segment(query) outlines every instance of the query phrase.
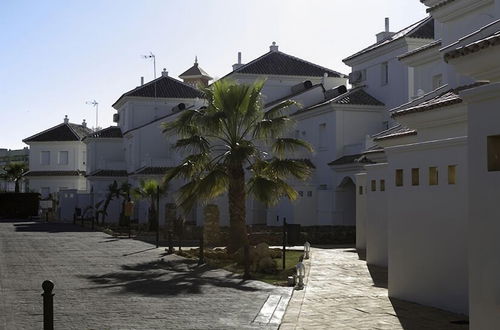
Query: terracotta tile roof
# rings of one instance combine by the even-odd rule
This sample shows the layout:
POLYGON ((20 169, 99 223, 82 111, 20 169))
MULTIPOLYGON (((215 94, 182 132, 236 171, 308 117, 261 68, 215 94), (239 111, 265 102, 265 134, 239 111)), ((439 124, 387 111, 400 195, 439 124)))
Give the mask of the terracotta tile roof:
POLYGON ((328 164, 328 165, 333 166, 351 164, 356 163, 369 164, 373 164, 374 162, 369 159, 363 154, 356 154, 352 155, 349 155, 343 156, 329 163, 328 164))
POLYGON ((500 31, 496 31, 498 32, 493 33, 485 38, 479 40, 464 46, 460 47, 448 52, 444 54, 444 59, 447 63, 451 59, 452 59, 478 52, 489 47, 496 46, 500 45, 500 31))
POLYGON ((162 76, 154 80, 125 93, 112 105, 114 107, 122 98, 132 96, 130 97, 165 98, 199 98, 203 97, 202 92, 190 85, 168 76, 162 76))
POLYGON ((434 20, 429 17, 426 18, 407 27, 397 32, 390 37, 381 41, 371 45, 360 51, 342 60, 345 62, 364 54, 370 52, 383 46, 405 37, 411 38, 426 39, 434 39, 434 20))
POLYGON ((197 62, 195 62, 193 66, 184 72, 180 75, 179 74, 179 78, 194 76, 202 76, 207 78, 211 80, 212 78, 211 76, 200 67, 199 66, 197 62))
POLYGON ((421 47, 415 49, 402 55, 398 56, 398 59, 402 59, 407 58, 420 53, 426 50, 441 46, 442 43, 441 40, 437 40, 421 47))
POLYGON ((29 171, 24 174, 24 176, 32 177, 45 176, 85 176, 85 171, 29 171))
POLYGON ((128 175, 126 170, 98 170, 86 176, 91 177, 127 177, 127 175, 128 175))
POLYGON ((387 130, 383 131, 372 136, 373 140, 375 141, 379 141, 394 138, 400 137, 407 136, 417 135, 417 131, 413 129, 410 129, 401 125, 402 124, 399 124, 393 127, 392 127, 387 130))
POLYGON ((363 87, 358 87, 344 93, 340 95, 320 102, 316 104, 306 108, 299 110, 291 115, 299 114, 328 104, 361 105, 376 106, 384 106, 384 104, 363 90, 363 87))
POLYGON ((165 174, 168 169, 170 169, 170 167, 144 167, 134 172, 134 174, 141 175, 161 175, 165 174))
POLYGON ((62 123, 62 124, 55 126, 44 131, 27 138, 22 141, 25 142, 35 142, 58 141, 80 141, 86 136, 92 133, 92 130, 88 128, 81 125, 70 123, 62 123))
POLYGON ((93 133, 85 137, 84 139, 87 138, 121 138, 122 136, 121 130, 120 127, 116 126, 111 126, 109 127, 108 127, 93 133))
POLYGON ((455 1, 456 0, 444 0, 427 9, 426 12, 429 13, 437 9, 455 1))
POLYGON ((450 89, 428 100, 422 102, 414 106, 409 107, 398 110, 392 113, 392 117, 396 117, 412 113, 421 112, 452 105, 457 104, 463 102, 459 95, 459 92, 486 84, 486 82, 476 82, 476 83, 468 85, 458 87, 454 89, 450 89))
POLYGON ((280 51, 271 51, 258 58, 236 69, 231 73, 257 74, 268 75, 302 76, 314 76, 321 77, 327 72, 329 77, 347 77, 343 74, 338 72, 318 65, 296 57, 287 54, 280 51))

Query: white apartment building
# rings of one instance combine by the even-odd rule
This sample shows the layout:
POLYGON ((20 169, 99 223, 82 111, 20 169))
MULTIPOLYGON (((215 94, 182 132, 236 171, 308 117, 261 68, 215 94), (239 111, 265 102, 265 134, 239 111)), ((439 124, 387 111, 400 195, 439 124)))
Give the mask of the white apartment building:
POLYGON ((87 191, 87 180, 85 179, 86 165, 86 147, 82 140, 84 137, 92 132, 86 125, 85 119, 81 125, 70 123, 66 115, 63 123, 26 138, 22 141, 30 146, 29 160, 29 170, 25 175, 25 180, 29 181, 30 190, 41 193, 42 198, 46 198, 50 195, 54 197, 58 191, 68 189, 75 189, 79 191, 87 191))

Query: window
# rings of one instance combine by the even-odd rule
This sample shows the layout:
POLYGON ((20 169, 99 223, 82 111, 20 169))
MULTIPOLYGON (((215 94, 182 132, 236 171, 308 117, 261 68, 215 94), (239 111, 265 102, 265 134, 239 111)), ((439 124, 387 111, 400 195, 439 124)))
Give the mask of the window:
POLYGON ((366 69, 362 69, 364 70, 361 70, 361 81, 366 81, 367 77, 367 73, 366 69))
POLYGON ((396 169, 395 176, 395 182, 396 186, 403 186, 403 169, 396 169))
POLYGON ((380 182, 380 191, 385 191, 385 180, 381 179, 380 182))
POLYGON ((312 197, 312 191, 308 191, 307 194, 308 197, 312 197))
POLYGON ((299 191, 299 196, 302 197, 303 197, 304 193, 303 195, 303 191, 299 191))
POLYGON ((419 184, 419 168, 412 168, 412 185, 414 186, 418 186, 419 184))
POLYGON ((371 180, 371 191, 376 191, 376 180, 371 180))
POLYGON ((319 149, 325 150, 327 146, 326 141, 326 123, 323 123, 319 125, 319 138, 318 145, 319 149))
POLYGON ((449 165, 448 168, 448 184, 453 185, 451 184, 456 184, 456 165, 449 165))
POLYGON ((50 165, 50 151, 41 151, 41 155, 40 162, 41 165, 50 165))
POLYGON ((500 135, 495 135, 497 136, 488 136, 487 139, 487 163, 488 171, 500 171, 500 135))
POLYGON ((443 85, 442 80, 442 74, 437 74, 439 75, 434 75, 432 79, 432 83, 433 89, 434 90, 443 85))
POLYGON ((429 185, 438 185, 438 168, 436 167, 429 167, 429 185))
POLYGON ((363 186, 359 186, 358 190, 359 188, 359 195, 363 195, 363 186))
POLYGON ((389 75, 388 66, 388 62, 385 62, 381 64, 381 85, 387 85, 389 81, 389 75))
POLYGON ((68 151, 59 151, 59 165, 67 165, 68 163, 68 151))

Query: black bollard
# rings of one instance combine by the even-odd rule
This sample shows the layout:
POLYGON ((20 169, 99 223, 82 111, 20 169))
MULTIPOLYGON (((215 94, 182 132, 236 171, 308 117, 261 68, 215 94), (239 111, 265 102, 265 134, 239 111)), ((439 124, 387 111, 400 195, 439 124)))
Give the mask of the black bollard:
POLYGON ((286 264, 286 245, 287 237, 286 228, 287 224, 286 221, 286 217, 284 217, 283 220, 283 252, 282 264, 283 270, 285 270, 286 264))
POLYGON ((46 215, 46 222, 49 222, 49 214, 47 210, 46 215))
POLYGON ((250 279, 251 278, 250 273, 250 262, 249 247, 249 243, 247 242, 244 246, 244 270, 243 279, 246 280, 250 279))
POLYGON ((91 230, 94 230, 95 216, 92 216, 91 230))
POLYGON ((157 208, 157 219, 156 228, 156 248, 160 247, 159 246, 159 242, 160 222, 160 214, 159 210, 160 204, 160 188, 158 184, 156 192, 157 208))
POLYGON ((44 291, 42 294, 43 298, 43 322, 44 330, 54 330, 53 313, 53 298, 54 294, 52 292, 54 286, 53 282, 49 280, 45 280, 42 284, 42 287, 44 291))
POLYGON ((73 216, 73 224, 76 224, 76 213, 74 213, 73 216))
POLYGON ((172 230, 169 230, 168 233, 168 252, 169 254, 173 254, 174 253, 173 240, 173 234, 172 230))
POLYGON ((199 245, 200 252, 199 250, 199 258, 198 265, 201 265, 205 263, 204 256, 204 228, 202 225, 201 230, 201 231, 199 243, 200 247, 199 245))

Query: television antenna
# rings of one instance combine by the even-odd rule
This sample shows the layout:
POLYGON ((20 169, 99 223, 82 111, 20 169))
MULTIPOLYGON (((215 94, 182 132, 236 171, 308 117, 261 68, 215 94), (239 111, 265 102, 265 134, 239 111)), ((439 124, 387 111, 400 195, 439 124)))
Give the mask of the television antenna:
POLYGON ((142 55, 142 58, 147 59, 153 59, 154 76, 154 79, 156 79, 156 58, 155 56, 151 51, 149 55, 142 55))
POLYGON ((84 102, 88 105, 92 105, 96 110, 96 125, 95 127, 97 131, 98 123, 98 104, 99 104, 95 99, 91 101, 88 101, 84 102))

